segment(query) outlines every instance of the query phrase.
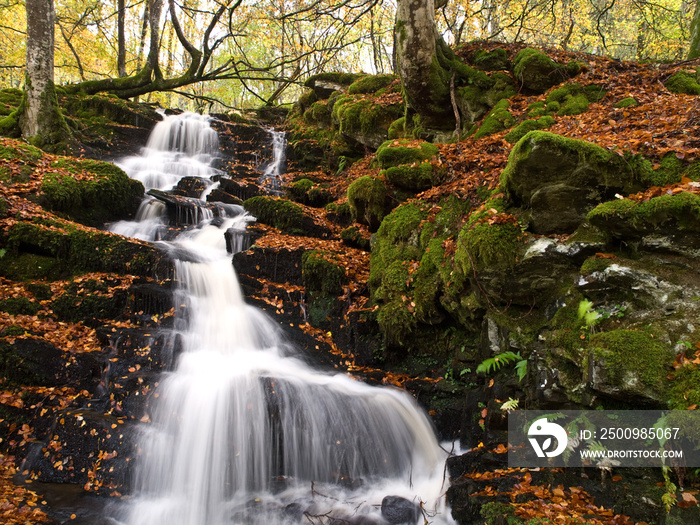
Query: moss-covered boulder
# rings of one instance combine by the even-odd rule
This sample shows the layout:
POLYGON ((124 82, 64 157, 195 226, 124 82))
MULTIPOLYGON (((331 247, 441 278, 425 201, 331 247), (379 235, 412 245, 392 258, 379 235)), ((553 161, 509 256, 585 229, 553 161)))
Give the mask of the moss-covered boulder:
POLYGON ((523 121, 515 127, 515 128, 505 135, 505 140, 510 143, 516 143, 530 131, 545 129, 553 126, 556 122, 554 118, 548 115, 544 115, 536 119, 528 119, 523 121))
POLYGON ((587 212, 600 202, 613 198, 616 193, 628 194, 644 188, 644 164, 633 165, 620 156, 588 142, 566 138, 544 131, 532 131, 525 135, 515 146, 510 154, 507 166, 501 176, 501 182, 510 203, 530 209, 531 215, 531 229, 537 233, 572 233, 584 219, 587 212))
POLYGON ((356 222, 368 225, 371 230, 376 230, 379 226, 386 213, 386 208, 387 192, 386 185, 379 179, 366 175, 354 181, 348 188, 347 195, 352 219, 356 222))
POLYGON ((246 210, 260 222, 290 233, 297 234, 304 234, 308 219, 302 207, 288 200, 269 196, 257 196, 245 200, 243 204, 246 210))
POLYGON ((666 88, 673 93, 696 95, 700 95, 700 83, 698 83, 697 71, 685 70, 680 70, 665 81, 666 88))
POLYGON ((381 168, 386 168, 419 162, 431 159, 439 154, 439 150, 437 146, 431 143, 408 140, 390 140, 385 142, 378 148, 376 153, 377 159, 381 168))
POLYGON ((338 97, 334 103, 332 113, 332 121, 334 128, 350 140, 374 149, 378 148, 388 137, 388 129, 394 121, 402 116, 404 111, 403 104, 398 103, 385 104, 365 95, 347 95, 338 97))
POLYGON ((12 279, 20 281, 31 279, 53 279, 90 272, 110 272, 151 276, 156 275, 166 276, 169 272, 170 264, 162 253, 149 244, 65 221, 38 218, 31 222, 18 222, 9 228, 6 238, 7 253, 0 260, 0 274, 12 279))
POLYGON ((322 207, 326 205, 334 198, 326 186, 318 184, 309 179, 304 178, 293 182, 288 187, 286 191, 288 196, 292 199, 303 204, 315 207, 322 207))
POLYGON ((511 127, 515 124, 515 117, 507 110, 511 103, 507 100, 503 99, 495 105, 495 106, 486 117, 483 122, 474 135, 474 139, 478 139, 482 137, 502 131, 511 127))
POLYGON ((543 93, 552 87, 567 79, 566 69, 562 67, 551 59, 541 51, 531 48, 525 48, 516 55, 513 61, 513 73, 515 77, 524 89, 537 93, 543 93))
POLYGON ((382 74, 378 75, 368 75, 352 83, 348 88, 348 94, 365 94, 376 93, 387 87, 399 78, 395 75, 382 74))
POLYGON ((91 226, 99 227, 110 221, 127 218, 134 215, 144 194, 144 188, 140 182, 130 178, 118 167, 110 163, 90 160, 63 158, 53 162, 51 166, 52 171, 44 175, 41 188, 45 206, 49 209, 62 214, 71 220, 91 226))
POLYGON ((700 195, 687 192, 681 192, 675 194, 656 197, 644 202, 637 202, 627 199, 614 200, 600 204, 588 214, 588 221, 617 239, 640 241, 646 237, 649 244, 670 249, 674 246, 685 249, 700 249, 700 195))
POLYGON ((517 92, 515 82, 510 75, 502 72, 497 72, 489 76, 482 72, 469 76, 464 86, 456 87, 455 94, 456 101, 463 119, 463 129, 467 131, 502 100, 513 97, 517 92))
POLYGON ((606 93, 605 88, 592 84, 584 87, 578 83, 570 83, 550 92, 545 101, 548 112, 555 113, 559 116, 575 115, 583 113, 589 109, 589 102, 597 102, 603 99, 606 93))
POLYGON ((667 376, 670 370, 673 357, 669 347, 662 343, 659 333, 655 334, 648 330, 637 330, 624 329, 608 331, 596 334, 591 337, 588 354, 589 366, 588 377, 590 388, 613 398, 623 399, 628 402, 632 401, 636 398, 647 402, 651 401, 664 402, 666 397, 667 376))
POLYGON ((506 70, 510 68, 510 63, 508 59, 508 55, 506 50, 502 48, 497 48, 490 51, 486 51, 481 49, 476 51, 471 61, 479 69, 487 71, 493 71, 506 70))

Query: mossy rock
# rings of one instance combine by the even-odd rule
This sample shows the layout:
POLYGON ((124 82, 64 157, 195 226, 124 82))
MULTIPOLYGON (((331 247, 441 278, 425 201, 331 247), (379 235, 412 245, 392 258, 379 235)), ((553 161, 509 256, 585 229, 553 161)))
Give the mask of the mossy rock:
POLYGON ((340 237, 343 242, 349 246, 358 248, 367 251, 370 249, 370 240, 362 234, 362 231, 356 226, 350 226, 340 232, 340 237))
POLYGON ((477 50, 471 62, 479 69, 487 71, 496 71, 509 69, 510 63, 508 59, 508 55, 506 50, 502 48, 496 48, 491 51, 477 50))
POLYGON ((138 181, 131 179, 119 168, 112 164, 100 161, 64 158, 56 161, 50 166, 56 171, 45 174, 41 188, 43 193, 45 206, 53 211, 59 212, 75 222, 97 227, 103 226, 105 222, 126 218, 135 214, 144 193, 143 185, 138 181))
POLYGON ((382 172, 386 177, 388 181, 398 187, 413 191, 423 191, 436 185, 439 180, 439 174, 432 164, 426 161, 416 165, 391 166, 382 172))
POLYGON ((488 135, 500 132, 511 127, 515 124, 515 118, 507 109, 510 105, 509 101, 504 99, 499 102, 486 117, 481 125, 474 135, 474 139, 478 139, 488 135))
POLYGON ((347 278, 345 270, 335 255, 329 252, 321 250, 306 251, 302 255, 302 274, 305 288, 307 291, 318 292, 332 296, 338 296, 342 294, 343 290, 343 285, 347 283, 347 278))
POLYGON ((387 195, 387 188, 382 180, 366 175, 354 181, 348 188, 347 194, 351 215, 353 221, 368 225, 371 230, 376 230, 381 223, 385 215, 385 211, 387 195))
POLYGON ((666 80, 665 85, 668 90, 673 93, 695 95, 700 95, 700 85, 698 81, 697 73, 694 71, 684 70, 680 70, 668 79, 666 80))
POLYGON ((308 179, 300 179, 289 185, 287 189, 287 195, 292 199, 298 202, 314 207, 322 207, 328 204, 334 198, 328 189, 308 179))
POLYGON ((90 272, 112 272, 150 276, 169 268, 165 258, 154 246, 117 235, 68 223, 35 218, 35 222, 19 222, 9 229, 7 237, 7 254, 0 259, 0 273, 17 280, 44 278, 53 279, 90 272))
POLYGON ((44 152, 38 148, 25 143, 11 140, 0 142, 0 159, 10 161, 16 161, 24 163, 34 164, 44 156, 44 152))
POLYGON ((382 74, 378 75, 369 75, 357 80, 350 85, 347 90, 348 94, 366 94, 375 93, 389 86, 393 82, 399 78, 395 75, 382 74))
POLYGON ((8 298, 0 301, 0 310, 11 315, 36 315, 41 308, 41 305, 24 297, 19 297, 17 298, 8 298))
POLYGON ((568 75, 565 69, 555 62, 542 52, 532 48, 526 48, 517 53, 513 61, 513 73, 515 77, 525 89, 537 93, 543 93, 552 87, 567 79, 568 75))
POLYGON ((620 329, 593 334, 588 345, 590 363, 589 382, 591 388, 612 397, 627 399, 638 397, 649 400, 664 401, 666 397, 666 379, 671 367, 673 356, 669 348, 661 342, 661 334, 654 334, 647 330, 620 329))
POLYGON ((645 202, 637 202, 626 199, 613 200, 600 204, 588 214, 588 219, 593 225, 617 238, 632 239, 639 239, 647 235, 667 236, 680 246, 696 249, 700 247, 700 196, 686 191, 671 195, 664 195, 653 198, 645 202))
POLYGON ((326 205, 325 210, 326 210, 328 219, 341 225, 348 225, 353 222, 352 213, 350 204, 346 202, 339 204, 332 202, 326 205))
POLYGON ((462 274, 467 275, 486 270, 493 271, 506 271, 513 268, 524 246, 522 229, 512 223, 500 224, 490 224, 485 221, 472 226, 465 226, 460 233, 457 243, 457 250, 455 254, 455 264, 459 265, 462 274))
POLYGON ((635 107, 639 105, 637 101, 634 97, 627 97, 622 99, 618 102, 615 105, 616 108, 620 108, 622 109, 624 108, 635 107))
POLYGON ((411 140, 404 139, 400 140, 391 140, 385 141, 377 150, 376 155, 380 168, 386 168, 422 162, 433 158, 439 156, 439 149, 436 145, 425 142, 416 142, 411 140))
POLYGON ((593 84, 582 86, 578 83, 569 83, 561 87, 552 91, 547 97, 545 101, 548 113, 555 113, 559 116, 575 115, 583 113, 588 110, 589 102, 598 102, 604 98, 606 94, 606 90, 600 86, 593 84))
POLYGON ((529 208, 532 215, 532 229, 537 233, 572 233, 584 219, 587 212, 600 202, 613 198, 616 193, 630 194, 645 188, 643 164, 630 163, 618 155, 588 142, 566 138, 544 131, 531 131, 518 141, 509 155, 508 163, 501 175, 501 184, 508 200, 512 204, 529 208))
POLYGON ((83 322, 89 325, 93 324, 97 320, 108 320, 120 319, 124 314, 127 308, 128 294, 126 290, 117 290, 110 293, 107 284, 93 279, 78 283, 72 281, 61 294, 52 301, 51 308, 58 319, 71 322, 83 322))
POLYGON ((385 105, 376 103, 371 97, 368 98, 362 95, 349 95, 340 97, 334 103, 332 113, 332 122, 338 131, 350 139, 371 148, 378 148, 388 137, 388 130, 391 124, 405 112, 402 104, 385 105))
POLYGON ((406 136, 406 117, 401 117, 390 124, 388 131, 388 137, 390 140, 402 138, 406 136))
POLYGON ((243 207, 260 222, 291 233, 299 234, 304 233, 304 227, 306 220, 306 216, 302 207, 288 200, 275 197, 265 196, 257 196, 244 201, 243 207))
POLYGON ((529 119, 522 122, 507 134, 504 137, 507 142, 511 143, 515 143, 528 133, 531 131, 545 129, 553 126, 556 122, 554 118, 548 115, 546 115, 536 119, 529 119))
POLYGON ((497 72, 486 78, 489 82, 469 82, 464 86, 456 88, 456 101, 463 117, 463 129, 468 130, 471 126, 485 115, 501 101, 512 97, 517 94, 517 90, 514 80, 507 74, 501 72, 497 72))

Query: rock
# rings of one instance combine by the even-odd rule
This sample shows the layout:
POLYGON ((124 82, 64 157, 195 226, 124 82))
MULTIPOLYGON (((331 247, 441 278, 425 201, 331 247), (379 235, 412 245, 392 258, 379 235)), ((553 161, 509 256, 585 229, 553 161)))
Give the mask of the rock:
POLYGON ((412 525, 417 523, 422 514, 420 507, 411 501, 399 496, 387 496, 382 499, 381 511, 383 518, 390 523, 395 525, 404 524, 408 524, 412 525))
POLYGON ((531 131, 518 141, 510 154, 508 164, 500 177, 507 197, 513 204, 531 209, 532 232, 541 234, 562 233, 571 233, 583 222, 587 214, 597 203, 614 198, 616 193, 630 194, 643 189, 642 176, 632 165, 619 156, 593 144, 584 141, 565 138, 545 131, 531 131))

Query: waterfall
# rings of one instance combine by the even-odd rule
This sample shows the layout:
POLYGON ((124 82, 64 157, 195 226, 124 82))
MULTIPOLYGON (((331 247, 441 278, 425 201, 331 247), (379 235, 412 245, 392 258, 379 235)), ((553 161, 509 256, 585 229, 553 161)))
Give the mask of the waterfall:
MULTIPOLYGON (((225 233, 243 232, 250 217, 238 207, 224 207, 218 220, 200 216, 201 222, 167 243, 174 260, 177 284, 175 329, 182 339, 182 350, 171 372, 165 374, 151 400, 151 423, 143 424, 140 436, 133 497, 126 502, 119 522, 131 525, 269 525, 303 523, 337 523, 332 520, 361 520, 353 523, 382 523, 380 507, 384 496, 396 495, 421 504, 434 525, 454 524, 444 503, 444 453, 438 444, 428 418, 407 393, 393 388, 369 386, 345 375, 319 372, 300 359, 283 339, 275 323, 261 311, 245 303, 227 248, 234 249, 241 243, 226 239, 225 233)), ((194 170, 204 169, 197 164, 216 155, 207 119, 188 114, 159 123, 143 155, 147 158, 155 151, 174 156, 194 170)), ((114 227, 120 231, 135 231, 147 238, 156 238, 157 215, 163 208, 149 203, 149 211, 140 215, 135 224, 120 223, 114 227)), ((146 181, 141 169, 152 170, 145 159, 126 159, 120 163, 131 177, 146 181)), ((179 167, 166 176, 188 172, 189 168, 179 167)))
POLYGON ((274 131, 270 131, 273 154, 271 162, 265 168, 260 179, 260 184, 266 188, 270 193, 282 195, 281 181, 281 177, 286 159, 285 151, 286 145, 286 141, 285 132, 274 131))

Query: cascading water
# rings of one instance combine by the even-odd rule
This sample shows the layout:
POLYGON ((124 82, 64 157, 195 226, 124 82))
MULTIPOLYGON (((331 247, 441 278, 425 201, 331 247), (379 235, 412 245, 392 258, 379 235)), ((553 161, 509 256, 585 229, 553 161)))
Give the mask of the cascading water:
MULTIPOLYGON (((239 208, 240 214, 215 221, 206 220, 168 243, 173 254, 178 287, 174 304, 178 305, 175 328, 181 334, 183 350, 172 370, 159 384, 150 424, 144 425, 139 447, 140 456, 134 487, 135 492, 121 521, 130 525, 195 525, 331 523, 334 518, 359 523, 384 523, 379 512, 383 496, 396 495, 421 504, 433 524, 453 524, 442 495, 446 489, 443 470, 445 455, 438 445, 429 421, 407 393, 394 389, 369 386, 344 375, 320 373, 293 355, 268 317, 244 302, 224 239, 226 229, 242 230, 251 218, 239 208)), ((125 160, 121 164, 132 177, 162 188, 170 175, 162 175, 148 160, 149 155, 174 158, 200 173, 207 171, 194 158, 215 156, 207 118, 187 114, 166 119, 155 128, 144 159, 125 160), (177 145, 178 153, 164 152, 166 146, 177 145)), ((159 221, 154 208, 151 215, 144 213, 137 224, 120 223, 114 226, 117 231, 135 231, 144 238, 155 239, 159 221)), ((171 171, 181 176, 193 174, 180 166, 171 171)))

